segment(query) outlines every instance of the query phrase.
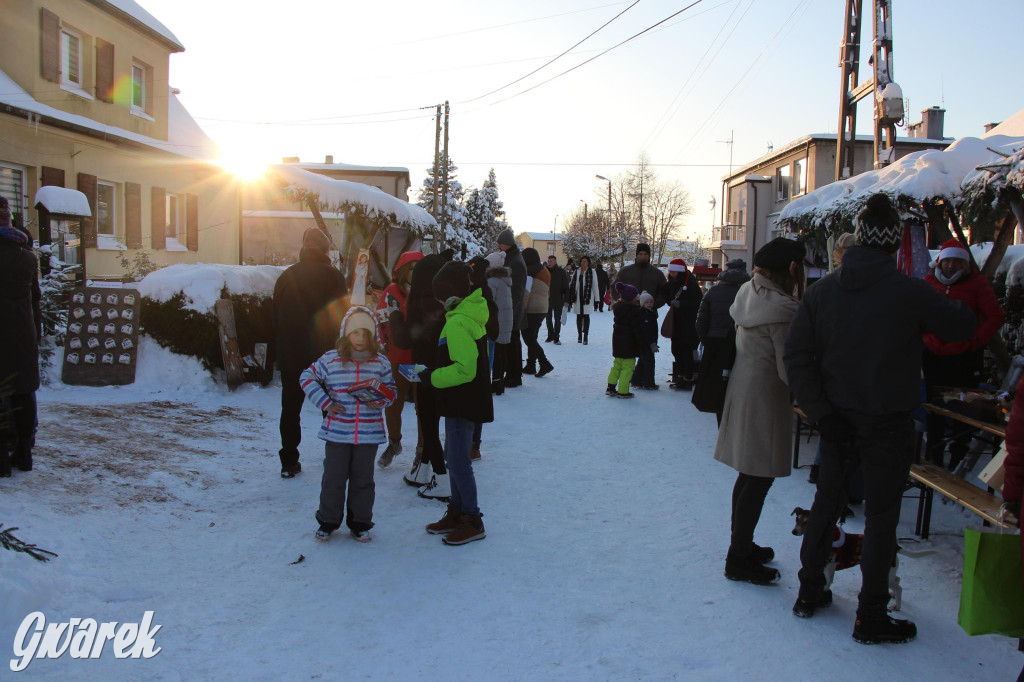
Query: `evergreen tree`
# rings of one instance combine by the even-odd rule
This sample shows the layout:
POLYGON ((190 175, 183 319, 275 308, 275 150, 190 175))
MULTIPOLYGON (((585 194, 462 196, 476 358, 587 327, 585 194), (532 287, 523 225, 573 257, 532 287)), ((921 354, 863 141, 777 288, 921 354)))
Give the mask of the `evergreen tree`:
POLYGON ((433 214, 433 206, 435 191, 439 193, 438 214, 438 224, 445 223, 445 240, 448 246, 455 249, 458 257, 461 257, 461 248, 464 244, 467 248, 467 258, 482 252, 483 248, 470 233, 467 229, 467 215, 463 204, 465 192, 463 187, 457 178, 457 168, 449 157, 447 167, 448 190, 440 195, 441 174, 437 173, 437 190, 435 190, 434 167, 429 168, 419 193, 417 204, 429 213, 433 214))
POLYGON ((488 179, 484 182, 481 194, 489 216, 489 220, 484 231, 484 244, 495 244, 499 233, 508 228, 503 207, 503 203, 499 198, 495 172, 493 168, 489 170, 488 179))

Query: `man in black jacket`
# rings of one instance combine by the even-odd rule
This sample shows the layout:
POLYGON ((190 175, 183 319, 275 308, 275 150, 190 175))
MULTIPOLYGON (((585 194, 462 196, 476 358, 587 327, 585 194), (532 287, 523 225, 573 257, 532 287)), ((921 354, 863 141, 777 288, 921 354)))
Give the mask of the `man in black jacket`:
POLYGON ((344 310, 348 292, 343 274, 331 265, 329 255, 330 239, 325 232, 311 227, 304 234, 298 263, 288 268, 276 281, 273 299, 274 321, 277 338, 277 360, 282 382, 280 429, 282 446, 279 452, 282 478, 291 478, 301 471, 298 447, 301 441, 300 414, 305 396, 299 384, 299 374, 335 344, 344 310))
POLYGON ((660 269, 650 263, 651 253, 650 245, 643 243, 639 243, 636 248, 635 262, 630 265, 623 267, 619 273, 616 281, 634 286, 641 292, 646 291, 654 295, 654 303, 656 310, 666 303, 666 294, 665 290, 666 278, 660 269))
POLYGON ((549 287, 549 307, 546 319, 547 335, 546 342, 552 342, 560 346, 561 313, 568 291, 568 276, 564 268, 558 265, 556 256, 550 254, 547 259, 547 266, 551 279, 549 287))
POLYGON ((510 344, 507 351, 505 384, 507 388, 522 386, 522 372, 523 364, 522 357, 521 332, 525 325, 525 299, 527 275, 526 264, 516 242, 511 229, 505 229, 497 236, 497 245, 500 250, 505 252, 505 266, 510 269, 512 281, 513 325, 510 344))
POLYGON ((889 569, 897 547, 896 534, 902 497, 914 454, 912 422, 909 413, 919 405, 923 332, 928 331, 947 341, 969 340, 977 327, 973 312, 961 303, 948 300, 923 280, 908 277, 897 270, 894 258, 902 240, 902 220, 886 196, 873 195, 856 220, 857 245, 844 252, 841 267, 809 287, 791 324, 784 357, 789 384, 798 404, 818 426, 822 444, 818 485, 801 548, 800 592, 792 612, 805 619, 832 602, 824 574, 836 521, 848 502, 848 483, 859 466, 864 472, 865 531, 861 561, 862 583, 853 638, 860 643, 903 643, 916 637, 916 626, 909 621, 893 619, 887 615, 889 569))
POLYGON ((595 268, 595 273, 598 283, 598 290, 599 296, 597 302, 597 307, 596 312, 603 312, 604 305, 604 301, 609 284, 609 274, 604 270, 602 262, 599 261, 595 268))

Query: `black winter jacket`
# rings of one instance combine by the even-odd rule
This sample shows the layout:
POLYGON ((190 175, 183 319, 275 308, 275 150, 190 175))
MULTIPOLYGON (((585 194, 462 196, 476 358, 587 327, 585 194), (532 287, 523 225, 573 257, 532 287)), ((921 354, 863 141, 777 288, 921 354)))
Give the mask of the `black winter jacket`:
POLYGON ((4 328, 0 336, 0 382, 13 374, 13 383, 10 387, 15 394, 29 394, 40 388, 38 342, 41 334, 40 291, 37 266, 38 262, 32 251, 10 240, 0 238, 0 327, 4 328))
POLYGON ((642 265, 635 263, 621 269, 615 282, 622 282, 633 285, 640 292, 646 291, 654 297, 656 310, 667 302, 666 277, 658 268, 650 264, 642 265))
POLYGON ((893 256, 873 247, 853 246, 844 253, 841 267, 809 287, 792 321, 784 355, 787 377, 797 402, 814 422, 835 411, 881 416, 908 412, 919 406, 923 333, 927 331, 948 342, 965 341, 973 336, 977 325, 974 313, 963 302, 949 300, 923 280, 911 278, 897 271, 893 256))
POLYGON ((673 317, 672 341, 677 350, 687 348, 696 348, 699 340, 695 325, 696 318, 702 303, 703 293, 697 280, 690 272, 686 272, 667 280, 664 289, 666 302, 674 310, 673 317))
POLYGON ((659 335, 658 313, 655 309, 650 310, 640 305, 640 310, 642 349, 649 349, 651 345, 657 343, 659 335))
POLYGON ((612 344, 613 358, 637 358, 644 343, 642 328, 643 324, 641 317, 640 308, 638 301, 627 302, 619 300, 612 306, 613 316, 613 329, 612 344))
POLYGON ((348 292, 343 274, 332 266, 327 255, 315 249, 303 248, 300 252, 300 260, 282 273, 276 282, 273 297, 273 314, 277 340, 277 362, 281 372, 296 372, 306 369, 314 361, 334 346, 339 334, 340 324, 347 306, 344 300, 348 292))
POLYGON ((556 265, 554 268, 549 268, 549 272, 551 279, 549 286, 549 308, 559 311, 565 303, 568 292, 569 277, 564 268, 556 265))
POLYGON ((393 312, 389 318, 392 339, 399 348, 411 349, 413 362, 433 366, 438 341, 445 322, 445 313, 443 304, 434 298, 432 287, 433 278, 445 263, 451 259, 450 251, 442 254, 429 254, 417 262, 413 272, 404 316, 400 311, 393 312))
POLYGON ((749 280, 750 276, 743 270, 735 269, 728 269, 718 275, 717 282, 703 297, 700 303, 696 318, 696 332, 701 342, 707 343, 709 339, 725 339, 735 327, 735 323, 729 312, 731 306, 741 285, 749 280))
POLYGON ((511 271, 512 285, 513 319, 513 331, 525 329, 525 299, 527 276, 527 270, 525 261, 517 245, 512 245, 505 252, 505 266, 511 271))

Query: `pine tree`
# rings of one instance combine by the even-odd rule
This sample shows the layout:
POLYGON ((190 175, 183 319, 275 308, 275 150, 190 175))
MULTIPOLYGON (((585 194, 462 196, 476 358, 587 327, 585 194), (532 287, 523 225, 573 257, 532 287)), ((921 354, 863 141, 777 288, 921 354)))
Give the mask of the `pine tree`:
MULTIPOLYGON (((468 258, 481 253, 483 249, 467 229, 467 215, 463 204, 465 192, 463 187, 457 178, 457 168, 449 157, 447 176, 448 183, 447 192, 439 195, 438 212, 438 224, 445 223, 445 240, 448 246, 455 249, 458 257, 461 257, 461 248, 465 244, 468 258)), ((439 188, 435 190, 434 166, 428 170, 420 191, 417 204, 429 213, 433 213, 433 204, 435 192, 441 192, 439 188)), ((441 174, 437 172, 437 185, 441 183, 441 174)))
POLYGON ((484 203, 487 208, 487 213, 490 217, 483 235, 483 244, 495 245, 498 234, 508 228, 502 202, 499 197, 495 171, 491 168, 481 191, 484 203))

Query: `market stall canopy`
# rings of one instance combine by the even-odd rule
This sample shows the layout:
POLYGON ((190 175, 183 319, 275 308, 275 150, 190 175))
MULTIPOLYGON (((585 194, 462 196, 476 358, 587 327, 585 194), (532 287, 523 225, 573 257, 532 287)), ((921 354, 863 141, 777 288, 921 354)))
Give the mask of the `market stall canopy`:
POLYGON ((303 202, 309 195, 316 196, 319 209, 355 215, 365 215, 369 221, 383 228, 398 227, 410 230, 421 236, 435 228, 436 223, 432 216, 420 207, 392 196, 375 187, 355 182, 332 178, 298 168, 293 164, 276 164, 269 167, 269 172, 276 176, 288 186, 288 191, 296 201, 303 202))
POLYGON ((41 206, 51 214, 91 217, 92 212, 85 194, 77 190, 54 186, 42 186, 35 194, 34 205, 37 209, 41 206))
POLYGON ((1024 147, 1024 136, 992 135, 984 138, 967 137, 959 139, 944 150, 929 150, 912 153, 885 167, 866 172, 848 179, 828 184, 788 204, 780 214, 779 223, 802 233, 824 230, 830 235, 843 230, 845 226, 852 227, 853 219, 861 210, 870 196, 880 192, 891 196, 898 207, 903 208, 938 199, 951 200, 961 194, 964 181, 979 167, 1000 161, 1024 147))

